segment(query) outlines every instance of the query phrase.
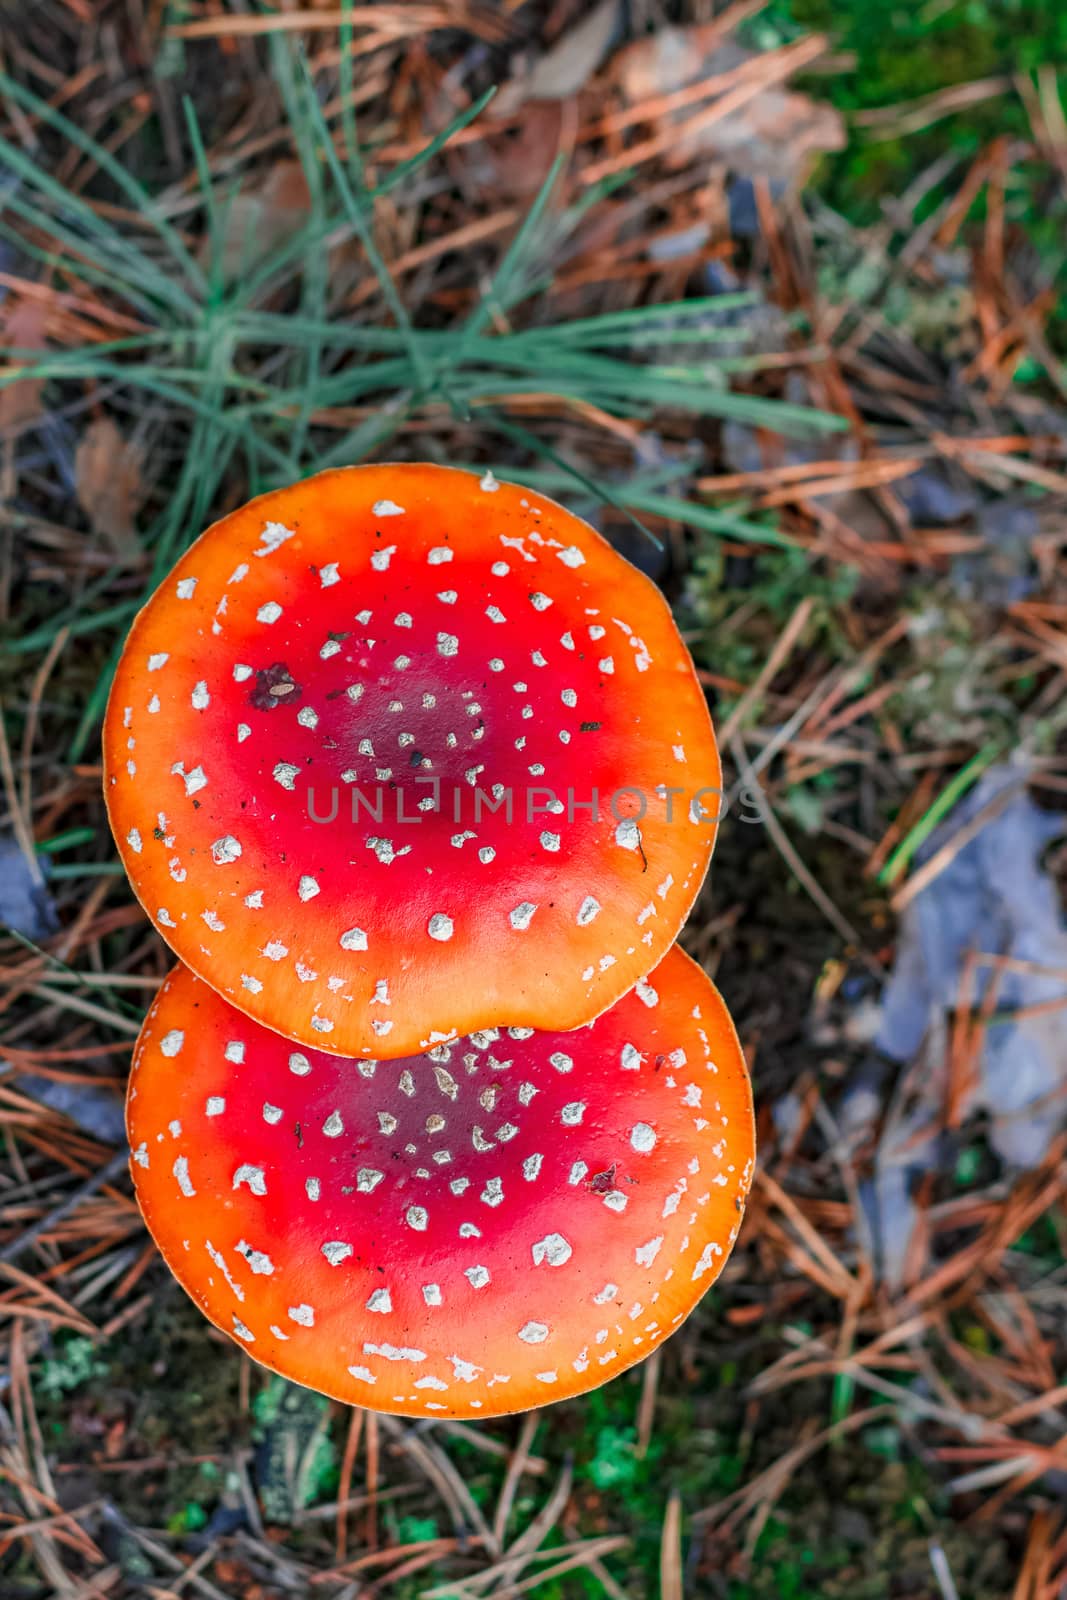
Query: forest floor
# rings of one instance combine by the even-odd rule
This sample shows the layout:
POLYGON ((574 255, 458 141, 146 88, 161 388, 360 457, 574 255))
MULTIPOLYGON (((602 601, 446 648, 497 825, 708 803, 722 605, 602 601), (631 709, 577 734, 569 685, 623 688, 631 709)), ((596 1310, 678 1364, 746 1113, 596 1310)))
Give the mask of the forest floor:
POLYGON ((1067 855, 1056 834, 1067 800, 1067 121, 1054 63, 1067 60, 1067 23, 1058 5, 1000 3, 872 5, 447 0, 316 9, 196 0, 36 0, 0 36, 0 699, 0 1386, 0 1590, 6 1598, 151 1596, 585 1600, 1062 1600, 1067 1591, 1067 943, 1061 914, 1067 855), (266 1373, 199 1316, 147 1240, 126 1172, 121 1092, 140 1016, 171 961, 121 875, 101 804, 99 724, 117 652, 139 603, 208 520, 320 466, 392 457, 484 467, 565 500, 664 586, 708 688, 734 802, 685 942, 726 995, 754 1074, 761 1162, 742 1236, 725 1272, 686 1325, 653 1359, 583 1399, 481 1426, 400 1422, 330 1403, 266 1373))

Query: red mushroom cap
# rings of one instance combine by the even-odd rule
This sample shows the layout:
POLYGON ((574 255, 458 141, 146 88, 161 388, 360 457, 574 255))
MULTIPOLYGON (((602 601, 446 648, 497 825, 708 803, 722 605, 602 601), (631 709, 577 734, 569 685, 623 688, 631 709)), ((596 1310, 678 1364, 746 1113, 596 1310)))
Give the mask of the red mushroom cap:
POLYGON ((719 1274, 739 1227, 755 1154, 751 1090, 741 1050, 722 1000, 702 970, 675 948, 649 978, 588 1027, 563 1036, 520 1028, 476 1034, 417 1057, 375 1063, 301 1050, 242 1014, 181 966, 164 983, 138 1042, 126 1111, 136 1192, 150 1230, 175 1275, 208 1317, 271 1370, 346 1402, 411 1415, 488 1416, 544 1404, 593 1388, 641 1359, 677 1328, 719 1274))
POLYGON ((125 867, 149 915, 182 960, 249 1014, 300 1042, 347 1055, 397 1056, 490 1024, 575 1028, 615 1001, 669 949, 697 893, 712 850, 720 769, 706 703, 666 603, 653 585, 586 524, 539 494, 448 468, 402 465, 334 471, 256 500, 207 529, 136 619, 116 674, 105 725, 106 799, 125 867))

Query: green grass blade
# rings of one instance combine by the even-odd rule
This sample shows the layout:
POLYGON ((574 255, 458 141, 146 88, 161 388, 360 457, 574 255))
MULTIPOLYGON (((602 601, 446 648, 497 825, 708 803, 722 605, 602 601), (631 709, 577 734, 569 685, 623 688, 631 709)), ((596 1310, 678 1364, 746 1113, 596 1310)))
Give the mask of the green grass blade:
POLYGON ((385 195, 427 164, 458 132, 476 120, 489 104, 497 92, 496 87, 490 87, 464 111, 456 116, 440 133, 435 136, 414 156, 398 164, 381 183, 368 191, 371 198, 385 195))
POLYGON ((878 874, 878 882, 884 886, 892 886, 900 879, 916 852, 955 805, 1003 751, 1003 743, 999 740, 990 740, 959 771, 921 817, 910 829, 878 874))
POLYGON ((529 210, 484 293, 466 321, 457 347, 450 363, 450 368, 460 368, 464 363, 470 346, 479 336, 494 314, 502 316, 514 298, 514 285, 537 232, 564 163, 563 156, 557 156, 529 210))
POLYGON ((340 52, 339 81, 341 96, 341 116, 342 130, 349 167, 355 182, 363 186, 363 168, 353 99, 354 81, 352 58, 352 48, 354 32, 351 16, 354 0, 342 0, 342 20, 339 31, 339 46, 340 52))
MULTIPOLYGON (((660 341, 675 323, 708 315, 749 309, 758 302, 758 296, 749 290, 734 293, 669 302, 629 309, 518 332, 510 336, 517 340, 558 340, 567 344, 592 343, 617 335, 621 338, 647 336, 650 341, 660 341)), ((696 327, 675 331, 694 339, 711 335, 738 337, 737 327, 722 330, 696 327)))
MULTIPOLYGON (((127 167, 64 115, 0 70, 0 91, 60 133, 111 178, 137 211, 150 225, 188 276, 188 280, 199 294, 205 293, 206 285, 201 270, 177 231, 169 221, 159 214, 153 198, 127 167)), ((64 192, 68 205, 73 197, 69 190, 64 192)), ((44 175, 38 170, 38 182, 44 175)))
MULTIPOLYGON (((281 90, 309 195, 310 225, 318 231, 326 232, 326 215, 318 153, 302 110, 300 92, 292 73, 292 55, 280 38, 272 41, 273 74, 281 90)), ((313 336, 305 342, 303 351, 304 377, 297 415, 293 423, 290 452, 296 461, 302 458, 312 413, 316 407, 322 349, 321 339, 313 336)), ((326 251, 309 251, 302 261, 301 310, 305 320, 311 326, 325 322, 328 284, 326 251)), ((308 77, 301 80, 305 96, 315 93, 308 77)))
POLYGON ((208 225, 208 236, 210 247, 210 268, 207 280, 205 298, 210 307, 215 308, 221 303, 224 293, 222 274, 223 236, 222 222, 217 208, 209 162, 194 103, 189 95, 184 95, 181 102, 194 155, 194 161, 208 225))
POLYGON ((381 287, 383 295, 403 338, 416 380, 416 387, 428 394, 433 386, 433 376, 425 361, 406 308, 400 297, 390 272, 375 243, 370 219, 361 196, 357 196, 338 158, 321 110, 306 63, 302 62, 308 112, 317 143, 325 157, 346 217, 360 241, 381 287))
MULTIPOLYGON (((154 321, 164 305, 186 321, 196 313, 195 304, 178 285, 163 275, 149 257, 101 226, 88 228, 84 237, 17 193, 9 192, 4 199, 6 209, 61 243, 72 259, 64 262, 58 252, 45 250, 6 226, 2 231, 24 252, 50 265, 61 264, 76 284, 86 277, 103 284, 154 321)), ((0 137, 0 163, 24 165, 27 173, 37 178, 37 169, 0 137)), ((62 205, 68 192, 57 184, 57 204, 62 205)))
POLYGON ((367 419, 317 459, 314 470, 325 470, 335 467, 358 464, 377 451, 395 434, 404 419, 411 398, 409 394, 395 396, 391 408, 386 408, 367 419))
MULTIPOLYGON (((646 538, 658 549, 662 549, 662 542, 607 485, 596 482, 557 454, 553 449, 535 435, 501 417, 490 414, 487 419, 496 430, 522 444, 537 456, 550 461, 581 486, 599 502, 608 504, 621 511, 646 538)), ((521 481, 521 471, 515 476, 521 481)))
POLYGON ((97 612, 85 611, 86 600, 83 596, 77 606, 58 614, 47 623, 16 638, 5 641, 0 646, 0 655, 12 656, 29 654, 50 648, 58 631, 65 628, 72 637, 83 637, 104 629, 127 624, 140 608, 141 600, 125 601, 97 612))
POLYGON ((701 502, 655 493, 625 490, 619 495, 624 504, 653 515, 681 522, 706 533, 743 541, 796 549, 796 542, 776 528, 752 521, 727 508, 713 508, 701 502))

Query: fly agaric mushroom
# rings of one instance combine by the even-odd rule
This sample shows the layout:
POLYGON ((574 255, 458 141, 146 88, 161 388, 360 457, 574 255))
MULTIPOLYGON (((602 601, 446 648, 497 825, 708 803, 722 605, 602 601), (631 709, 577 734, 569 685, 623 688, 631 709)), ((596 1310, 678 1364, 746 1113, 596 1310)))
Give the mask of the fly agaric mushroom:
POLYGON ((332 471, 256 500, 206 530, 137 617, 116 674, 105 723, 105 785, 111 823, 137 896, 178 956, 241 1009, 298 1042, 338 1054, 389 1057, 417 1051, 480 1027, 511 1024, 570 1030, 608 1007, 661 958, 677 935, 705 874, 715 832, 720 768, 705 700, 667 605, 655 587, 585 523, 536 493, 435 465, 397 465, 332 471))
POLYGON ((738 1230, 752 1171, 754 1140, 751 1089, 740 1046, 722 1000, 702 970, 675 947, 650 977, 585 1029, 564 1035, 515 1028, 485 1031, 400 1061, 351 1061, 294 1045, 241 1013, 183 967, 174 969, 149 1012, 136 1051, 126 1114, 137 1197, 151 1232, 175 1275, 207 1316, 265 1366, 345 1402, 400 1414, 482 1417, 530 1408, 595 1387, 647 1355, 681 1323, 720 1272, 738 1230))

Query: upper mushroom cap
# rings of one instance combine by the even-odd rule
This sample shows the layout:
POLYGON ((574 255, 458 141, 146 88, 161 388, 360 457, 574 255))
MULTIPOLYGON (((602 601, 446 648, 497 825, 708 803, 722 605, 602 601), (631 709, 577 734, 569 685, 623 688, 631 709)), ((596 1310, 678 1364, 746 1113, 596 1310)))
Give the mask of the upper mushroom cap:
POLYGON ((411 1058, 374 1063, 300 1050, 238 1011, 181 966, 171 973, 149 1013, 136 1050, 126 1112, 135 1187, 147 1224, 175 1275, 208 1317, 268 1368, 345 1402, 409 1415, 486 1416, 537 1406, 593 1388, 645 1356, 680 1324, 720 1272, 739 1227, 755 1154, 751 1091, 742 1053, 722 1000, 702 970, 675 948, 652 975, 591 1025, 568 1035, 494 1029, 411 1058))
POLYGON ((572 1029, 610 1005, 664 954, 682 925, 711 858, 720 771, 710 718, 689 657, 660 592, 584 522, 536 493, 439 466, 397 465, 332 471, 251 502, 205 531, 136 618, 117 671, 105 722, 106 793, 113 830, 135 891, 180 959, 249 1014, 296 1040, 342 1055, 396 1056, 495 1023, 572 1029))

